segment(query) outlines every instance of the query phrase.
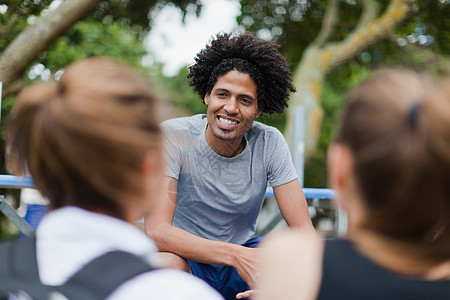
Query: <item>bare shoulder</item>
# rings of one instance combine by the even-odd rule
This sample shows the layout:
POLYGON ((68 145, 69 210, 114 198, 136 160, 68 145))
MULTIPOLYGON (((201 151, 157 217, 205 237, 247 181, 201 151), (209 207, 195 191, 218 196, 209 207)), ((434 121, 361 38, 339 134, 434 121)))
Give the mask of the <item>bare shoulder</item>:
POLYGON ((286 253, 284 254, 291 253, 297 255, 302 252, 306 251, 311 252, 323 252, 324 243, 322 238, 314 231, 308 230, 290 229, 292 230, 286 230, 268 235, 260 247, 264 249, 263 253, 264 252, 270 253, 275 252, 286 253))
POLYGON ((260 278, 258 286, 260 291, 258 300, 275 299, 280 299, 284 298, 293 299, 315 299, 319 289, 321 274, 324 243, 322 238, 313 231, 309 230, 290 230, 276 233, 269 235, 261 245, 260 266, 260 278))

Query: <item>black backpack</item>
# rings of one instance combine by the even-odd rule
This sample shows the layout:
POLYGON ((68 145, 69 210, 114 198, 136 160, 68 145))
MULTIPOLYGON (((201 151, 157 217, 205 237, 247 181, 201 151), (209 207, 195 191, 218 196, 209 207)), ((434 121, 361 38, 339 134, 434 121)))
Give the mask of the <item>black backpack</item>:
POLYGON ((36 256, 36 240, 34 236, 30 238, 16 239, 5 241, 0 243, 0 300, 61 300, 65 299, 76 300, 99 300, 104 299, 110 295, 116 288, 126 281, 140 274, 154 270, 150 265, 140 258, 128 252, 118 251, 109 252, 93 260, 71 277, 67 282, 60 286, 48 286, 41 283, 39 279, 36 256))

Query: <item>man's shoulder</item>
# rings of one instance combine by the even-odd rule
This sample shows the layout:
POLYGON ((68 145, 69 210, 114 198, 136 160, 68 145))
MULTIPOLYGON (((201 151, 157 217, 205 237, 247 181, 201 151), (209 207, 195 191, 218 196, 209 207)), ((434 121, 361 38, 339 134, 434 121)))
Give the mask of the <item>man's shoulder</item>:
POLYGON ((192 116, 175 118, 167 120, 161 123, 161 128, 165 131, 178 131, 178 130, 194 132, 201 132, 205 121, 206 115, 202 114, 198 114, 192 116))
POLYGON ((248 135, 253 135, 258 136, 263 135, 269 138, 282 136, 281 132, 275 127, 256 121, 254 121, 251 128, 248 133, 250 134, 248 135))

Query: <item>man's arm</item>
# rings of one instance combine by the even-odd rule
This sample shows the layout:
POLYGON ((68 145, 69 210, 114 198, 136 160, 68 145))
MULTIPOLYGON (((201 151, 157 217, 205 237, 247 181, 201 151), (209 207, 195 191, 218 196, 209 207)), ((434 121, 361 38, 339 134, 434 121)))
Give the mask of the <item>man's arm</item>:
POLYGON ((307 205, 306 199, 299 181, 296 179, 288 183, 273 188, 275 197, 282 215, 286 222, 290 228, 296 228, 309 229, 314 230, 309 213, 307 205))
POLYGON ((168 197, 158 205, 150 216, 146 217, 145 222, 145 229, 147 234, 151 237, 158 247, 159 251, 170 252, 184 258, 199 262, 220 265, 227 265, 235 267, 239 275, 251 286, 253 286, 255 274, 256 274, 255 259, 256 253, 258 249, 249 248, 239 245, 217 241, 214 241, 199 237, 172 225, 173 218, 175 213, 177 198, 177 187, 178 181, 167 176, 166 185, 168 192, 168 197))

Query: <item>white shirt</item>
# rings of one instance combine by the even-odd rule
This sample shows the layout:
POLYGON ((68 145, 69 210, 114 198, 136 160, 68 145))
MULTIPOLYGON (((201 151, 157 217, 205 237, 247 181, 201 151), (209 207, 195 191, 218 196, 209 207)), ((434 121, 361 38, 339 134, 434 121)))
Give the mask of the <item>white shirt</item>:
MULTIPOLYGON (((132 253, 142 258, 153 266, 157 265, 156 253, 157 249, 152 240, 136 227, 119 219, 74 207, 65 207, 49 213, 43 218, 36 231, 37 243, 37 260, 40 279, 44 284, 53 285, 61 285, 83 266, 95 258, 107 252, 114 250, 120 250, 132 253)), ((223 299, 219 294, 203 281, 185 272, 167 269, 161 269, 139 275, 118 287, 108 298, 109 300, 128 299, 138 300, 143 299, 168 299, 172 300, 191 299, 210 300, 223 299)))

